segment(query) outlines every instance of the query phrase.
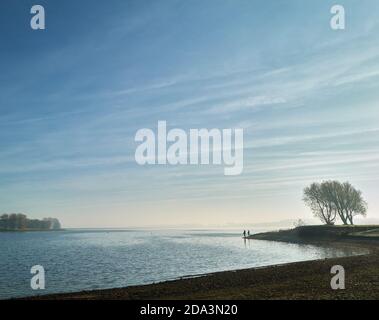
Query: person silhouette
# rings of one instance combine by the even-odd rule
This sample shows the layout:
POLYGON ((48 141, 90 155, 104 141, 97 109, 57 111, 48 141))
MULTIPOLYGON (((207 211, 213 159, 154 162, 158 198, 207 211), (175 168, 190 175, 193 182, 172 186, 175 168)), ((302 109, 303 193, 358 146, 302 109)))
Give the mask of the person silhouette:
POLYGON ((250 236, 250 231, 248 229, 247 234, 247 236, 250 236))
POLYGON ((243 237, 246 237, 246 230, 244 230, 243 233, 243 237))

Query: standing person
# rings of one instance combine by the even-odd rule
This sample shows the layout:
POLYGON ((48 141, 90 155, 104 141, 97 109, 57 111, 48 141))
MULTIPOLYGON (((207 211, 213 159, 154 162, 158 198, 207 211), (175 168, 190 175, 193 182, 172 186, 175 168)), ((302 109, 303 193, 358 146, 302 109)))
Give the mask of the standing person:
POLYGON ((243 237, 246 237, 246 230, 244 230, 243 233, 243 237))
POLYGON ((250 236, 250 231, 248 229, 247 234, 247 236, 250 236))

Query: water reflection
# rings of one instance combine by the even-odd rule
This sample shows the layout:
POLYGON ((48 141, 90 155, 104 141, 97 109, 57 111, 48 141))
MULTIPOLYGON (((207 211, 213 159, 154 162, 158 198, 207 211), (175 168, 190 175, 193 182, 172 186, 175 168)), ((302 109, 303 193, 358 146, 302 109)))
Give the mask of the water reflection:
POLYGON ((191 275, 208 273, 226 270, 240 269, 298 261, 361 254, 362 250, 347 248, 330 248, 256 240, 241 239, 241 231, 225 230, 130 230, 70 230, 58 232, 0 233, 0 298, 36 295, 29 287, 31 266, 41 263, 45 268, 48 285, 44 293, 63 292, 100 288, 118 287, 156 282, 191 275))

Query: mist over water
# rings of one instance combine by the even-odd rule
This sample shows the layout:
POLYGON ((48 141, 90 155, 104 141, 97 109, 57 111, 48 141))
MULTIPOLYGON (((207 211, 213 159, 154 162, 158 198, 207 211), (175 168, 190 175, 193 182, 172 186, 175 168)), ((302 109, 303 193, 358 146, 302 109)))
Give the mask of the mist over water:
POLYGON ((112 230, 81 230, 51 232, 0 233, 0 299, 41 294, 110 288, 152 283, 187 276, 227 270, 248 268, 283 263, 359 254, 363 252, 352 249, 323 248, 312 246, 252 240, 246 241, 242 239, 240 230, 144 230, 134 229, 112 230), (35 291, 30 288, 30 268, 34 265, 43 265, 46 273, 46 289, 35 291))

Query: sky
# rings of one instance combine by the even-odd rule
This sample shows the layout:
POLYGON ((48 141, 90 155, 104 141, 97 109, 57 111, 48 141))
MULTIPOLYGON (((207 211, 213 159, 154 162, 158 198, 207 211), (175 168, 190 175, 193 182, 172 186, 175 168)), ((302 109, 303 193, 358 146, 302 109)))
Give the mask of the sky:
POLYGON ((1 0, 0 6, 0 213, 22 212, 33 218, 58 217, 65 227, 118 227, 175 225, 188 226, 233 225, 313 217, 302 201, 302 189, 312 182, 333 179, 348 181, 361 190, 369 206, 368 218, 379 218, 379 104, 379 2, 375 0, 358 1, 248 0, 184 0, 38 1, 45 8, 46 30, 32 30, 30 25, 32 1, 1 0), (169 128, 244 128, 244 170, 240 176, 225 176, 220 165, 185 166, 155 165, 139 166, 133 157, 136 149, 135 134, 141 128, 156 129, 158 120, 166 120, 169 128), (330 28, 330 8, 335 4, 343 5, 346 12, 346 29, 337 31, 330 28))

